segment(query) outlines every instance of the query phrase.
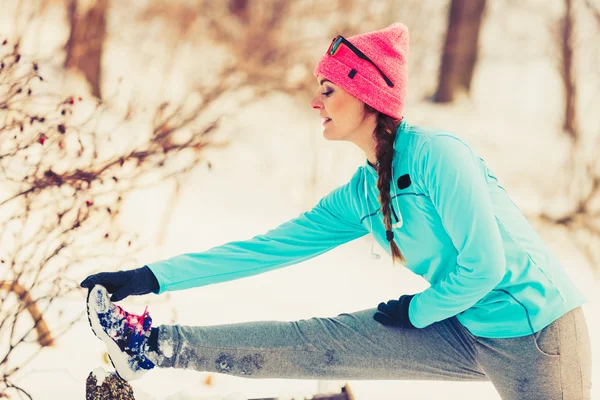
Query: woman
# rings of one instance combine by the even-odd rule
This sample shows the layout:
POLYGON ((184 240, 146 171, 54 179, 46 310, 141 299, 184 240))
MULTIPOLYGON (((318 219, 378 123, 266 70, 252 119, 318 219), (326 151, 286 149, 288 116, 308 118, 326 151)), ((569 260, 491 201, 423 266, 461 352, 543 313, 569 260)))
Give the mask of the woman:
POLYGON ((590 397, 591 375, 590 340, 581 306, 586 300, 483 162, 465 142, 443 131, 410 125, 402 116, 407 84, 408 31, 403 24, 394 24, 385 29, 351 37, 336 37, 314 71, 320 89, 310 103, 324 119, 324 138, 353 142, 365 152, 367 160, 347 183, 321 199, 314 208, 272 230, 247 241, 229 243, 198 254, 185 254, 129 271, 94 274, 81 283, 89 289, 88 312, 93 331, 106 343, 118 374, 132 380, 154 366, 193 369, 257 378, 338 379, 410 379, 491 381, 504 399, 581 399, 590 397), (392 256, 432 285, 421 293, 406 295, 370 309, 330 318, 315 318, 293 322, 256 322, 207 327, 161 326, 152 329, 150 315, 133 316, 112 303, 128 296, 185 289, 247 277, 307 260, 370 232, 392 256))

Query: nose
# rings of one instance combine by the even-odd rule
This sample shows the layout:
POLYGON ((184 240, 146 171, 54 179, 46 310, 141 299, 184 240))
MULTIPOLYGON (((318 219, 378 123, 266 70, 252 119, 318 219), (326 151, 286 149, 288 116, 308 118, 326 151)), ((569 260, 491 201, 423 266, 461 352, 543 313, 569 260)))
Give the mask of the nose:
POLYGON ((311 108, 315 109, 319 109, 323 108, 323 104, 319 99, 318 95, 317 95, 311 99, 310 103, 309 103, 311 108))

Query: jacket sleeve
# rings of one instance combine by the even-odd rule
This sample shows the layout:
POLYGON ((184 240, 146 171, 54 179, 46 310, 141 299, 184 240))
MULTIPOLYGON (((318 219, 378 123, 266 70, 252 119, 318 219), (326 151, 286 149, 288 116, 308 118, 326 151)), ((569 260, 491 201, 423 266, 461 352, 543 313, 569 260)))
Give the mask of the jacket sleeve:
POLYGON ((480 167, 478 158, 465 143, 450 135, 440 135, 430 138, 421 148, 418 160, 421 178, 434 206, 439 214, 443 225, 458 253, 455 268, 445 277, 414 297, 409 305, 409 317, 414 326, 422 328, 460 313, 473 305, 495 287, 504 276, 506 267, 504 248, 484 174, 480 167))
POLYGON ((186 289, 248 277, 294 264, 310 259, 326 252, 340 245, 358 238, 368 233, 359 220, 357 211, 353 206, 354 195, 352 188, 355 181, 353 180, 347 184, 336 189, 320 200, 314 208, 283 224, 265 233, 244 241, 231 242, 200 253, 183 254, 163 261, 147 264, 155 275, 160 285, 159 293, 186 289))

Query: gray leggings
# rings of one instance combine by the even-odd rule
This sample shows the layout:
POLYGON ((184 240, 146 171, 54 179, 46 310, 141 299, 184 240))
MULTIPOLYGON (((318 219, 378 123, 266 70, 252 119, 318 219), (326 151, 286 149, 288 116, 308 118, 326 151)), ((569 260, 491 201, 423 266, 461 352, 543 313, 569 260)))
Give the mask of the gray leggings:
POLYGON ((331 318, 314 318, 292 322, 254 322, 205 327, 159 326, 158 352, 148 354, 160 368, 170 367, 229 374, 249 378, 323 379, 336 380, 420 380, 491 381, 503 399, 589 399, 591 390, 591 352, 589 335, 581 306, 569 312, 536 334, 517 338, 495 339, 474 336, 454 317, 431 325, 423 329, 406 330, 384 326, 373 320, 374 308, 331 318))

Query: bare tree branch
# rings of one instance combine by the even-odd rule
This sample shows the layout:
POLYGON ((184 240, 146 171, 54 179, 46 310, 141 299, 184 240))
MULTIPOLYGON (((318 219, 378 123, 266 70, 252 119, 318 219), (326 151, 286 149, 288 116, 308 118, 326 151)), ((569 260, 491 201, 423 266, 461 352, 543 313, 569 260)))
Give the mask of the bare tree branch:
POLYGON ((599 28, 600 26, 600 8, 597 6, 593 4, 592 0, 584 0, 584 3, 586 7, 590 12, 595 19, 596 19, 597 25, 599 28))
MULTIPOLYGON (((88 117, 75 126, 69 119, 83 99, 70 97, 45 108, 38 101, 33 108, 40 80, 26 78, 27 74, 37 77, 38 66, 20 64, 21 57, 16 44, 12 53, 0 57, 4 64, 0 72, 0 103, 0 137, 5 138, 0 144, 0 185, 13 184, 14 190, 5 192, 0 200, 0 213, 3 222, 0 232, 3 238, 12 237, 10 250, 2 253, 2 265, 10 267, 2 272, 0 289, 0 333, 8 346, 0 348, 0 382, 8 388, 10 378, 36 357, 37 352, 8 369, 7 360, 29 342, 30 333, 36 330, 40 347, 51 345, 58 334, 50 332, 44 316, 50 308, 62 307, 57 301, 78 286, 72 284, 69 274, 75 266, 88 263, 96 258, 112 259, 115 265, 124 265, 139 248, 129 236, 116 227, 115 216, 119 214, 123 198, 134 190, 174 179, 181 180, 201 162, 205 149, 227 145, 212 140, 223 114, 208 119, 204 115, 224 94, 242 87, 245 82, 231 83, 225 78, 236 72, 234 68, 225 68, 213 86, 196 88, 202 99, 194 108, 184 108, 183 104, 163 105, 156 110, 146 140, 113 155, 105 151, 100 146, 127 131, 127 115, 112 130, 101 134, 96 131, 107 107, 98 101, 88 117), (31 322, 26 327, 19 323, 25 311, 30 314, 31 322), (121 251, 108 250, 107 246, 122 247, 121 251), (173 162, 185 154, 185 162, 173 162), (16 294, 16 304, 9 294, 16 294), (40 157, 30 157, 37 151, 40 157)), ((79 316, 60 325, 67 329, 76 322, 79 316)))

